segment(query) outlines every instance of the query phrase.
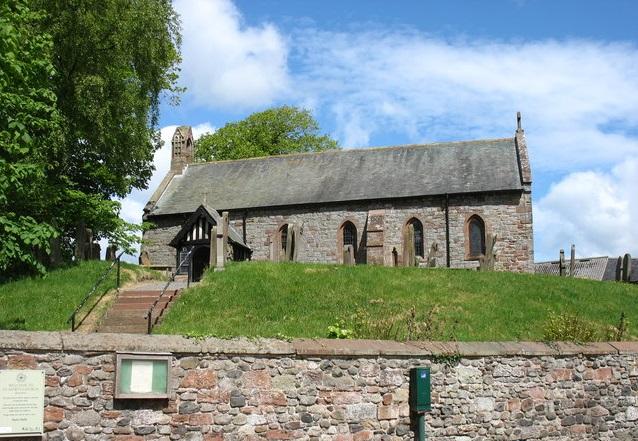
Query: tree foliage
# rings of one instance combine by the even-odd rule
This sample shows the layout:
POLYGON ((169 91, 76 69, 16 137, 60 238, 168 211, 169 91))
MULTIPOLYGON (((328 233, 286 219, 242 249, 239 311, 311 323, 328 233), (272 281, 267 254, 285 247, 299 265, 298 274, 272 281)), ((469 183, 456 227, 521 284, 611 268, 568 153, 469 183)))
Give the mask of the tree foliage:
POLYGON ((52 50, 51 36, 39 31, 42 15, 29 8, 27 0, 10 0, 0 4, 0 275, 9 271, 23 272, 32 268, 43 269, 36 256, 48 252, 50 239, 56 235, 56 231, 46 219, 49 203, 46 192, 46 177, 44 171, 46 160, 44 153, 57 140, 59 118, 56 108, 56 100, 51 80, 55 72, 51 62, 52 50))
POLYGON ((131 233, 137 228, 119 218, 120 204, 112 199, 125 196, 134 188, 145 188, 153 170, 153 155, 160 143, 158 128, 159 104, 164 93, 174 99, 180 91, 177 85, 180 37, 179 20, 169 0, 9 0, 0 6, 2 40, 0 126, 2 146, 0 188, 0 199, 3 219, 12 235, 11 255, 0 256, 0 271, 22 261, 34 266, 48 251, 50 240, 56 231, 61 237, 59 243, 69 257, 78 228, 86 226, 92 230, 94 239, 106 237, 123 247, 130 244, 131 233))
POLYGON ((255 113, 240 121, 227 124, 216 132, 203 135, 196 143, 196 157, 201 160, 224 160, 307 152, 316 152, 339 148, 337 142, 328 136, 320 134, 319 125, 308 110, 290 106, 282 106, 255 113))

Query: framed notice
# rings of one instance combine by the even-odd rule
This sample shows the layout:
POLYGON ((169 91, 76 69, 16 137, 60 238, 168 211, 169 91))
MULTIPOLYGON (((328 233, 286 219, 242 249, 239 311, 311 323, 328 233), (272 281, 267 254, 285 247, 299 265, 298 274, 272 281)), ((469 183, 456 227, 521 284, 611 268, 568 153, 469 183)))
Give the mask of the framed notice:
POLYGON ((0 370, 0 437, 33 436, 39 436, 43 434, 45 374, 44 370, 0 370))
POLYGON ((169 397, 170 372, 171 354, 143 353, 117 353, 116 370, 115 399, 165 399, 169 397))

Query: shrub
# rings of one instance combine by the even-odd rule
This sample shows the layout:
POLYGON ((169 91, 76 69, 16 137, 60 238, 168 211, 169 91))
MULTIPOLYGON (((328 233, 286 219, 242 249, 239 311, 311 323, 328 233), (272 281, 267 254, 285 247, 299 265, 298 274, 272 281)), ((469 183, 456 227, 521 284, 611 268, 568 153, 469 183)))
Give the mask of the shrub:
POLYGON ((575 315, 564 313, 558 314, 551 312, 544 328, 544 340, 549 341, 562 341, 585 342, 598 341, 596 329, 593 324, 582 319, 575 315))
MULTIPOLYGON (((411 340, 429 340, 440 338, 443 334, 445 323, 438 316, 438 308, 434 306, 421 315, 414 305, 409 309, 393 313, 389 312, 385 318, 378 318, 380 314, 374 314, 363 308, 359 308, 356 312, 345 319, 341 319, 338 323, 328 328, 328 338, 356 338, 404 341, 411 340)), ((376 300, 372 300, 371 303, 383 303, 376 300)))

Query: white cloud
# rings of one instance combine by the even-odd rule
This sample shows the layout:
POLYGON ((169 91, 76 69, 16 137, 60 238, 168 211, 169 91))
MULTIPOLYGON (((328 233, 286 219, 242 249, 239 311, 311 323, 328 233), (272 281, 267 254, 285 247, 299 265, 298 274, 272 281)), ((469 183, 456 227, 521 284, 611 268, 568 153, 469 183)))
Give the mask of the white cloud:
POLYGON ((602 130, 607 125, 638 127, 638 48, 627 44, 611 44, 588 41, 551 41, 533 42, 447 41, 412 32, 375 30, 361 33, 339 33, 304 30, 296 33, 294 41, 301 73, 292 77, 298 100, 313 100, 318 107, 325 106, 333 112, 337 134, 346 147, 352 139, 359 142, 389 131, 405 134, 411 142, 503 136, 512 136, 515 111, 522 110, 535 170, 572 171, 576 168, 612 166, 638 150, 638 140, 634 136, 602 130))
POLYGON ((579 256, 597 256, 606 255, 617 256, 629 252, 634 255, 638 254, 638 181, 638 160, 632 158, 614 168, 610 173, 588 171, 572 173, 556 184, 552 186, 547 195, 540 200, 534 208, 534 218, 536 245, 542 251, 536 255, 536 260, 556 259, 560 248, 567 249, 574 243, 579 256))
POLYGON ((274 25, 267 24, 257 27, 244 26, 241 14, 230 0, 177 0, 174 6, 181 16, 183 27, 182 66, 181 79, 188 89, 187 95, 198 104, 207 107, 234 109, 238 107, 245 108, 253 108, 270 103, 288 89, 287 56, 288 52, 286 42, 274 25))

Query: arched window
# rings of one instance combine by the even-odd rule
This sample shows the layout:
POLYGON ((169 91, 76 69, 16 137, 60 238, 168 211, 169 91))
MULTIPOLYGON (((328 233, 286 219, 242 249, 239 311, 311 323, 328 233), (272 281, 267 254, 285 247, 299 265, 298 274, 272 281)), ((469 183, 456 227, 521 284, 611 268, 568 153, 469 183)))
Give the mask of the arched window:
POLYGON ((280 241, 281 249, 284 250, 284 256, 287 243, 288 233, 288 224, 284 224, 280 229, 280 241))
POLYGON ((417 256, 424 257, 424 234, 423 225, 419 219, 415 218, 411 218, 406 224, 412 226, 414 231, 412 239, 414 244, 415 255, 417 256))
POLYGON ((357 235, 357 230, 354 224, 349 221, 345 221, 341 226, 338 233, 338 238, 337 240, 339 261, 343 263, 357 263, 357 244, 358 240, 357 235), (348 245, 352 246, 352 254, 350 258, 345 257, 345 250, 348 245), (348 259, 352 259, 353 260, 345 261, 348 259))
POLYGON ((356 228, 352 222, 346 221, 343 226, 343 244, 344 246, 348 245, 352 245, 356 252, 357 233, 356 228))
POLYGON ((476 258, 485 254, 485 224, 479 215, 474 215, 468 219, 467 226, 468 250, 468 254, 470 258, 476 258))

